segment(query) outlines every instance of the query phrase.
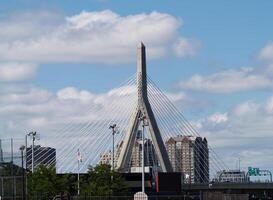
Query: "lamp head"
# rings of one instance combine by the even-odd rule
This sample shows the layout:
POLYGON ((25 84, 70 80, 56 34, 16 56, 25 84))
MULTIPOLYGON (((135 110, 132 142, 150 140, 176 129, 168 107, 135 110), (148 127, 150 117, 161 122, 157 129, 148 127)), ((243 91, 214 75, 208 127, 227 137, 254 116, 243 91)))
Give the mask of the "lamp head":
POLYGON ((20 146, 19 150, 20 149, 22 151, 24 151, 25 147, 24 145, 20 146))
POLYGON ((31 135, 34 136, 38 133, 35 131, 36 132, 32 132, 34 131, 30 132, 26 135, 31 136, 31 135))
POLYGON ((112 124, 114 125, 110 125, 109 128, 110 129, 115 129, 116 125, 117 124, 112 124))

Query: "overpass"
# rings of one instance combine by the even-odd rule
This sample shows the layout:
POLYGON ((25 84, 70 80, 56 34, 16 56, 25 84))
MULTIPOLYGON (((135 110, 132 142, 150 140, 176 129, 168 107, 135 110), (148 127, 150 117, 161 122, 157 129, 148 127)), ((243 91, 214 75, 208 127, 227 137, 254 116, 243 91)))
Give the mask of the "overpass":
POLYGON ((254 197, 265 198, 270 199, 270 197, 273 198, 273 183, 263 183, 251 182, 248 182, 244 183, 220 183, 200 184, 182 184, 182 191, 183 193, 192 194, 198 194, 207 192, 211 192, 211 193, 215 192, 219 192, 227 194, 249 194, 250 197, 254 197))

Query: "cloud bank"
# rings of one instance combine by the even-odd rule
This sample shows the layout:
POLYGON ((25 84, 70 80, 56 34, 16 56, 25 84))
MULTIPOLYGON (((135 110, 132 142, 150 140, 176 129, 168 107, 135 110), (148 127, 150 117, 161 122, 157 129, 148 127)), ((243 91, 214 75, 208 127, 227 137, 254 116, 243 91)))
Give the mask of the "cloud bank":
POLYGON ((147 45, 149 58, 159 58, 168 54, 168 52, 175 52, 179 57, 191 56, 196 54, 200 46, 198 42, 186 38, 179 35, 178 30, 182 25, 182 20, 166 13, 152 12, 148 14, 144 13, 126 16, 122 16, 110 10, 94 12, 82 11, 81 13, 71 16, 64 16, 49 12, 43 12, 23 13, 8 17, 0 20, 1 29, 0 32, 0 59, 4 61, 13 61, 43 63, 44 62, 82 62, 105 63, 115 63, 128 62, 135 59, 135 50, 138 43, 142 41, 147 45))
POLYGON ((8 63, 0 63, 0 82, 14 82, 28 80, 36 76, 36 70, 37 66, 33 64, 29 63, 18 63, 10 62, 8 63))
POLYGON ((255 61, 259 61, 259 64, 257 64, 253 67, 248 67, 234 68, 227 70, 222 71, 207 75, 195 74, 191 76, 188 80, 182 80, 177 83, 178 88, 193 91, 213 93, 231 93, 247 91, 251 91, 268 89, 272 90, 273 86, 273 44, 269 43, 264 47, 263 47, 257 55, 255 61))
POLYGON ((273 134, 272 136, 273 124, 272 125, 273 117, 273 97, 270 97, 263 102, 245 101, 231 108, 227 112, 221 113, 215 113, 194 123, 202 135, 208 138, 209 143, 214 144, 212 145, 218 149, 217 153, 221 155, 231 168, 235 168, 236 161, 239 157, 241 158, 243 167, 254 166, 260 167, 266 169, 269 167, 273 169, 270 162, 273 155, 272 150, 273 134))
POLYGON ((268 77, 256 73, 253 68, 243 68, 239 69, 233 69, 224 71, 210 75, 206 76, 200 75, 198 74, 194 75, 189 79, 185 81, 180 81, 177 86, 182 89, 205 92, 220 93, 228 93, 253 90, 272 88, 273 86, 273 80, 268 77))

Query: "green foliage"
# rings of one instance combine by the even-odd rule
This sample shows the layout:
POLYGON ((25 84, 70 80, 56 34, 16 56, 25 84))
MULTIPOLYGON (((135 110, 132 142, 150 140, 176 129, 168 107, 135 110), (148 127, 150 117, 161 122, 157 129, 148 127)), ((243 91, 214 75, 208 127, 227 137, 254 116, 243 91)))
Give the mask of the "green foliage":
POLYGON ((54 197, 52 196, 54 196, 61 193, 65 193, 68 192, 69 186, 69 179, 68 175, 66 175, 61 177, 56 175, 56 172, 54 168, 49 168, 44 166, 40 166, 34 173, 28 175, 28 190, 31 196, 36 196, 37 194, 41 194, 47 197, 44 198, 54 197))
MULTIPOLYGON (((35 199, 47 200, 59 194, 64 194, 69 193, 69 190, 74 192, 77 187, 77 180, 76 176, 72 174, 68 174, 61 176, 57 176, 56 172, 54 168, 49 168, 44 166, 40 166, 33 174, 28 174, 28 194, 35 199)), ((98 165, 95 167, 89 167, 88 173, 85 175, 81 175, 80 180, 81 190, 81 194, 85 194, 95 196, 123 195, 127 194, 127 187, 123 179, 120 174, 111 170, 111 166, 107 165, 98 165)))
POLYGON ((127 186, 126 186, 125 182, 118 172, 113 172, 110 165, 106 165, 102 164, 104 165, 98 165, 94 168, 90 166, 88 171, 88 175, 86 177, 82 182, 82 188, 81 193, 86 193, 93 196, 99 196, 118 195, 122 195, 126 194, 127 190, 127 186))

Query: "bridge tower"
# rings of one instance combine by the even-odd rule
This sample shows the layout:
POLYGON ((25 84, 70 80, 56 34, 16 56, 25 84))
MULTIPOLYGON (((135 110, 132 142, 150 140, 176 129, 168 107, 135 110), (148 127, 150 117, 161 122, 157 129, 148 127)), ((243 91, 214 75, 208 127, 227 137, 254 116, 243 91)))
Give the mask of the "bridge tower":
POLYGON ((167 152, 158 127, 155 117, 148 99, 147 88, 146 60, 145 46, 141 42, 137 50, 137 80, 138 102, 137 107, 130 120, 129 125, 127 129, 117 162, 117 170, 124 172, 128 172, 128 168, 131 156, 132 156, 132 151, 137 132, 140 124, 141 123, 140 118, 144 117, 147 122, 147 126, 149 127, 149 131, 155 150, 156 155, 162 172, 172 172, 172 168, 167 152))

